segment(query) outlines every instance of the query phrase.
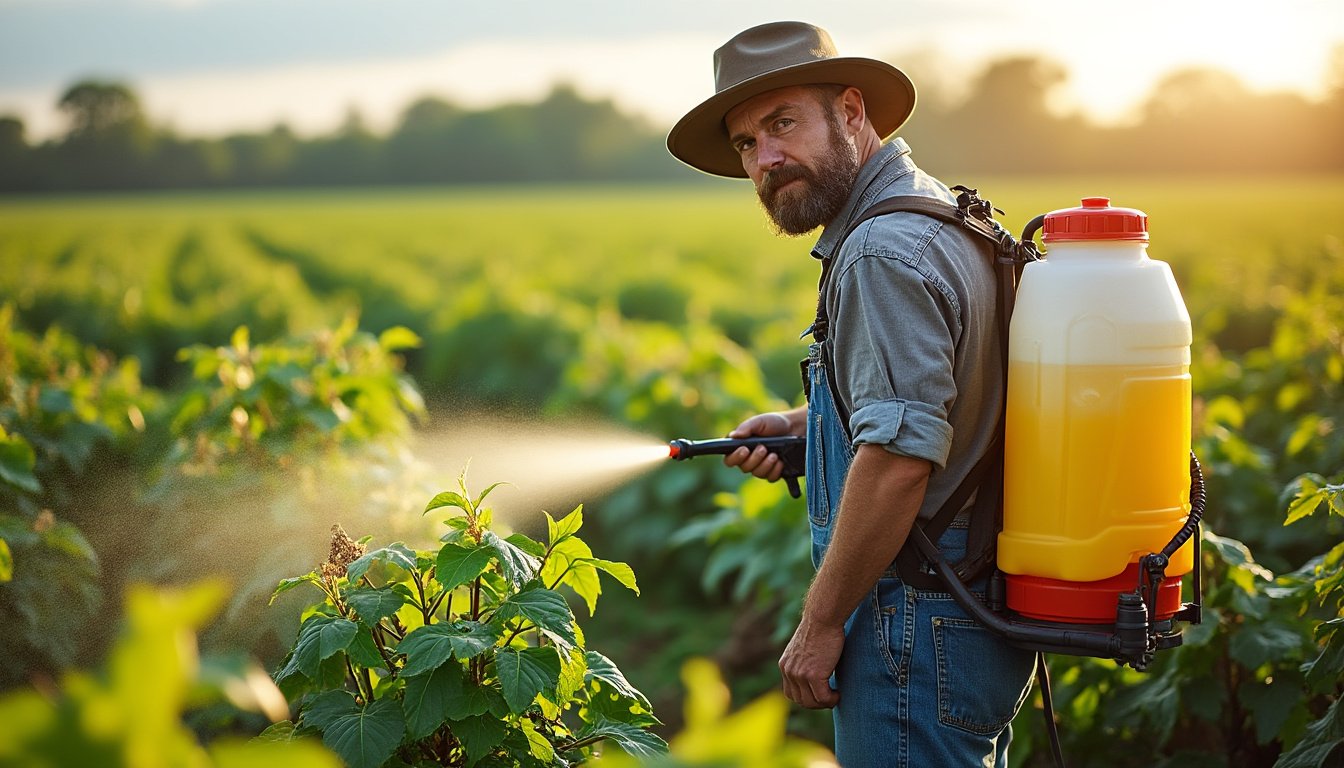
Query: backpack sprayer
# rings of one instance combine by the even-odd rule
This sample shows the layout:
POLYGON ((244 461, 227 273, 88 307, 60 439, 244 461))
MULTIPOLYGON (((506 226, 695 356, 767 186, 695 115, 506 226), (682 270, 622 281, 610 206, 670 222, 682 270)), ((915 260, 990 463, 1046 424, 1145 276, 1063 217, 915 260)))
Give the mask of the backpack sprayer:
MULTIPOLYGON (((1147 216, 1139 210, 1111 207, 1107 198, 1085 198, 1081 206, 1035 217, 1017 241, 993 217, 994 207, 970 188, 955 187, 960 193, 956 207, 924 196, 885 199, 859 215, 849 230, 870 217, 901 211, 917 212, 965 228, 991 247, 998 278, 1001 346, 1006 364, 1006 403, 999 439, 939 513, 915 526, 896 563, 903 580, 919 588, 950 592, 967 613, 1011 644, 1037 651, 1108 658, 1144 671, 1157 651, 1181 645, 1180 623, 1201 622, 1199 530, 1206 499, 1198 461, 1191 451, 1190 320, 1168 264, 1147 258, 1147 216), (934 543, 975 492, 967 557, 949 564, 934 543), (1193 572, 1193 602, 1182 602, 1181 578, 1193 572), (983 599, 967 585, 989 571, 983 599), (1049 259, 1038 251, 1033 238, 1042 229, 1049 259)), ((784 476, 795 498, 806 463, 803 437, 671 441, 670 456, 679 460, 764 445, 785 461, 784 476)))

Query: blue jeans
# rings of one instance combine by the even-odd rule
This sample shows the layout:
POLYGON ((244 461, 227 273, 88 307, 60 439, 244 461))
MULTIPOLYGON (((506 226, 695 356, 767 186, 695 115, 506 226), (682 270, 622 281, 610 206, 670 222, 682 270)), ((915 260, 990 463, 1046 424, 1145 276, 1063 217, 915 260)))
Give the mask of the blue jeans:
MULTIPOLYGON (((1008 645, 969 617, 947 593, 919 590, 906 586, 892 569, 888 571, 846 622, 846 643, 832 683, 841 694, 834 715, 836 757, 843 768, 896 768, 930 766, 1006 766, 1012 721, 1030 689, 1035 653, 1008 645)), ((854 455, 834 405, 817 347, 814 343, 809 366, 809 410, 807 492, 814 564, 819 566, 830 543, 846 473, 854 455)), ((967 530, 952 526, 938 541, 948 560, 955 563, 965 552, 967 530)))

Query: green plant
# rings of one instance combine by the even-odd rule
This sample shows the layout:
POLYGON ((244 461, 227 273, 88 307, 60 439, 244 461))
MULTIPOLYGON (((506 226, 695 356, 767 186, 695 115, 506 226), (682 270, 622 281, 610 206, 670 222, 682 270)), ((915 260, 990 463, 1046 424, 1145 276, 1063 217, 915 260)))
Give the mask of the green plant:
POLYGON ((0 304, 0 648, 0 689, 14 685, 34 673, 50 674, 74 662, 83 648, 88 633, 80 632, 102 604, 99 559, 80 528, 71 522, 71 514, 98 496, 108 471, 125 459, 146 423, 144 413, 154 399, 142 393, 135 361, 116 362, 107 354, 82 344, 56 327, 39 336, 15 327, 13 306, 0 304))
POLYGON ((311 740, 283 744, 223 739, 204 747, 182 721, 183 711, 226 699, 232 706, 284 716, 284 699, 255 663, 236 664, 196 656, 195 631, 217 611, 225 596, 222 585, 206 583, 179 592, 134 585, 127 593, 124 630, 101 669, 93 673, 66 671, 59 684, 16 690, 0 698, 0 722, 4 722, 4 738, 0 738, 0 766, 105 766, 109 768, 164 768, 182 766, 198 768, 337 768, 339 761, 311 740))
POLYGON ((656 723, 648 701, 607 657, 590 649, 559 586, 568 587, 593 612, 601 592, 600 572, 637 592, 633 571, 625 564, 598 559, 576 534, 584 521, 580 507, 558 521, 547 514, 548 538, 546 546, 518 533, 502 539, 492 528, 492 512, 481 504, 495 485, 473 498, 461 477, 459 491, 438 493, 424 511, 455 509, 437 551, 414 551, 398 542, 370 552, 334 526, 330 557, 317 570, 280 582, 276 596, 306 583, 318 587, 325 598, 308 612, 291 652, 274 679, 292 700, 299 699, 298 719, 268 728, 268 734, 321 732, 323 741, 353 768, 406 764, 561 766, 584 762, 600 741, 611 740, 633 755, 660 755, 666 744, 645 729, 656 723))

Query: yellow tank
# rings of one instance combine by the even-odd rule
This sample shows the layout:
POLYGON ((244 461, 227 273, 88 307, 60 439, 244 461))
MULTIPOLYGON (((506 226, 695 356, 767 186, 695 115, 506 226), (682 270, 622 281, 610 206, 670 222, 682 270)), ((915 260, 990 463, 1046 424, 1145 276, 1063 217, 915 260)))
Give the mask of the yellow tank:
MULTIPOLYGON (((1191 432, 1190 319, 1168 265, 1147 257, 1147 216, 1136 210, 1110 207, 1106 198, 1086 198, 1081 208, 1052 212, 1043 224, 1047 258, 1024 269, 1011 324, 1006 414, 1004 526, 998 541, 998 566, 1009 576, 1008 607, 1033 616, 1099 621, 1112 616, 1118 590, 1131 591, 1138 580, 1132 567, 1143 555, 1161 550, 1184 524, 1189 512, 1189 463, 1191 432), (1070 608, 1070 590, 1087 606, 1070 608)), ((1179 601, 1179 577, 1193 570, 1193 542, 1178 551, 1167 569, 1167 597, 1174 587, 1179 601)))

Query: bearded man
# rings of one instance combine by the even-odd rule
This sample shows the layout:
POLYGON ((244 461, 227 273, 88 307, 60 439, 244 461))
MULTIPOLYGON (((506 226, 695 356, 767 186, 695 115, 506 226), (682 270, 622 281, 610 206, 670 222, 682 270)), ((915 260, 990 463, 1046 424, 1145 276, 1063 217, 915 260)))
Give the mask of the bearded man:
MULTIPOLYGON (((903 212, 871 218, 849 231, 851 220, 878 199, 917 194, 956 204, 950 189, 915 166, 908 143, 892 136, 913 111, 916 91, 904 72, 879 60, 838 56, 828 33, 807 23, 779 22, 746 29, 714 53, 715 95, 688 112, 669 133, 668 149, 683 162, 713 175, 752 179, 764 210, 779 234, 800 235, 825 227, 811 252, 822 264, 824 278, 807 366, 807 406, 748 418, 729 436, 807 435, 807 501, 816 576, 808 591, 800 621, 779 662, 785 695, 802 707, 834 709, 836 756, 844 767, 1005 765, 1012 720, 1030 687, 1033 653, 1007 645, 968 617, 946 592, 903 582, 893 564, 916 518, 930 519, 992 445, 1004 397, 992 266, 966 232, 929 217, 903 212)), ((725 462, 764 479, 777 480, 784 469, 778 455, 741 448, 725 462)), ((969 505, 938 542, 948 561, 956 562, 966 550, 969 505)))

